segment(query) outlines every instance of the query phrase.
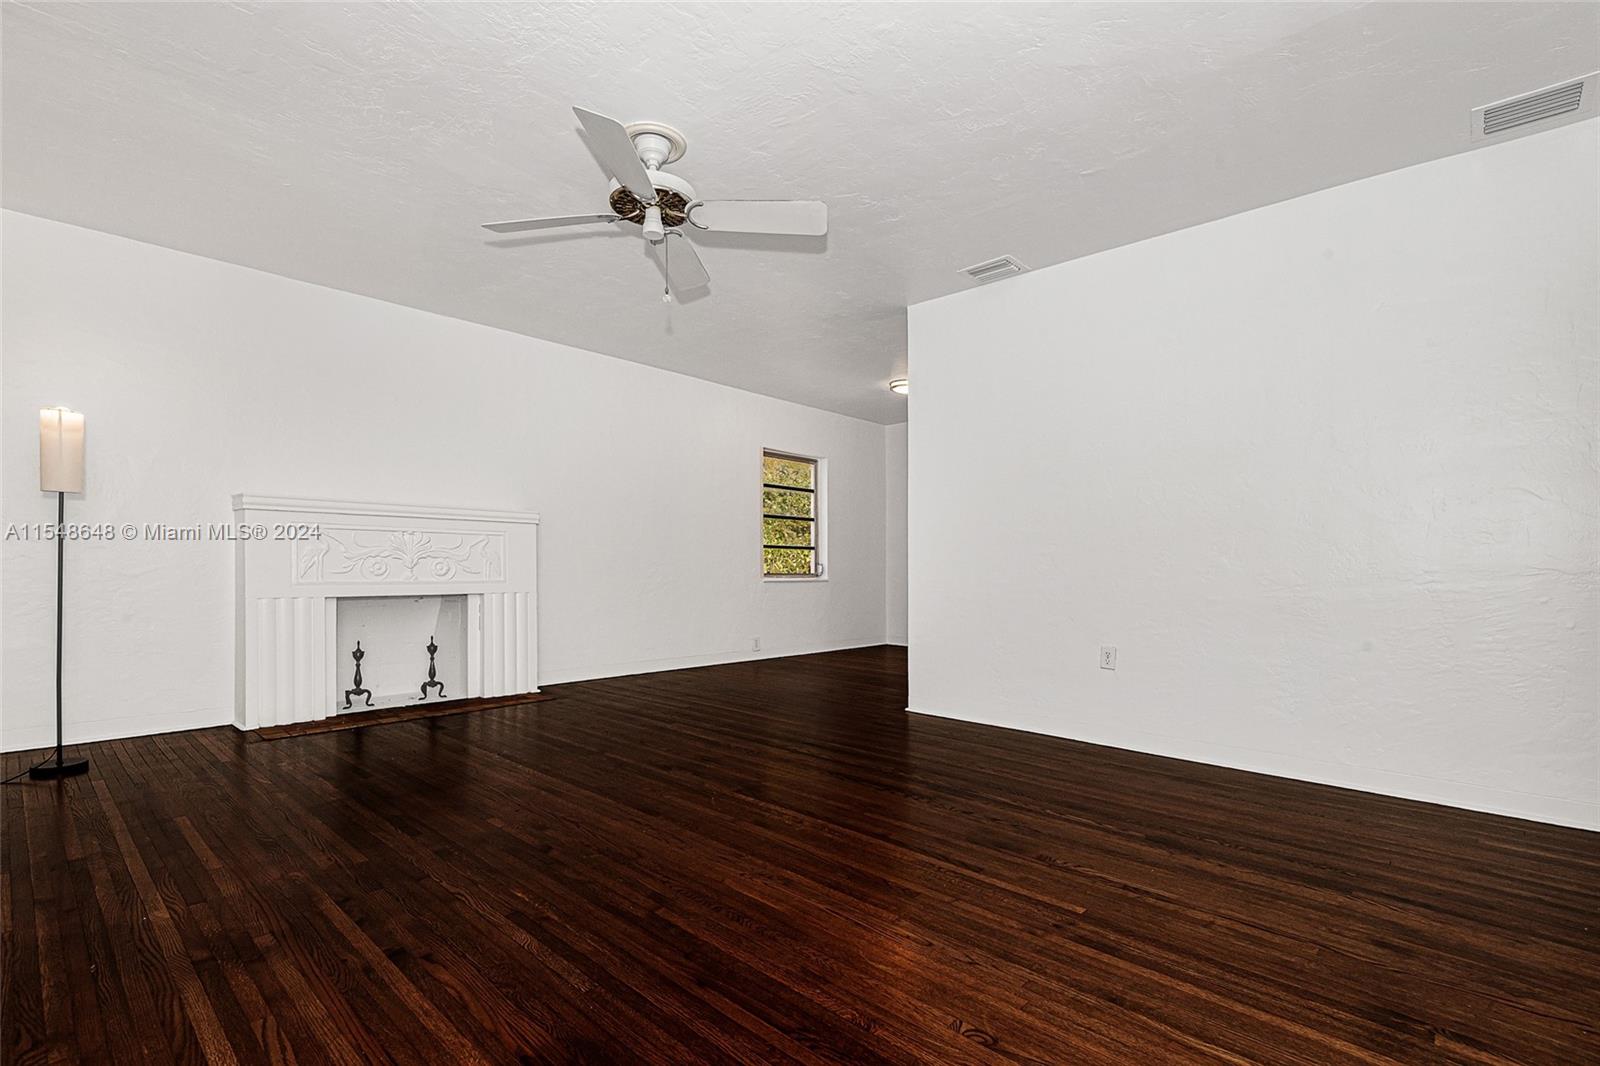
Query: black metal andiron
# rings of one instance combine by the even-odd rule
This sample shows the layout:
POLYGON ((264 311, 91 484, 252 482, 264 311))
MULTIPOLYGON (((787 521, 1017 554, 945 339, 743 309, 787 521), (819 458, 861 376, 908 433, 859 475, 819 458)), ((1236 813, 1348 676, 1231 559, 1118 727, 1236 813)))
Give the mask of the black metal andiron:
POLYGON ((443 684, 437 680, 435 659, 438 649, 434 636, 430 636, 430 641, 426 648, 429 654, 428 679, 421 686, 421 699, 427 699, 430 687, 438 687, 438 695, 442 700, 445 696, 443 684))
POLYGON ((343 709, 350 709, 352 705, 351 696, 364 695, 366 700, 366 706, 372 706, 372 695, 371 691, 363 687, 363 682, 361 664, 364 654, 358 641, 352 655, 355 661, 354 680, 354 688, 345 691, 343 709))

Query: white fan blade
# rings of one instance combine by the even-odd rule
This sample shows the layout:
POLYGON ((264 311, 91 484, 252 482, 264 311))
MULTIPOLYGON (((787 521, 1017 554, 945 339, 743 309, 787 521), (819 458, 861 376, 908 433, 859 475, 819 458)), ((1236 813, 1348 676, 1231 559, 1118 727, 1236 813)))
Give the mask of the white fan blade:
POLYGON ((617 221, 619 216, 612 214, 586 214, 588 215, 557 216, 482 224, 482 228, 499 233, 510 233, 574 225, 617 221))
POLYGON ((635 194, 642 202, 649 203, 656 199, 656 193, 651 179, 623 125, 611 118, 574 106, 574 111, 588 135, 589 146, 597 158, 617 180, 635 194))
POLYGON ((691 206, 689 217, 691 223, 708 231, 782 235, 821 236, 827 232, 827 206, 821 201, 712 200, 699 202, 691 206))
POLYGON ((650 247, 659 264, 665 260, 664 271, 672 292, 687 292, 705 287, 709 282, 709 275, 690 242, 686 239, 672 240, 673 236, 682 238, 682 231, 673 231, 667 239, 650 247))

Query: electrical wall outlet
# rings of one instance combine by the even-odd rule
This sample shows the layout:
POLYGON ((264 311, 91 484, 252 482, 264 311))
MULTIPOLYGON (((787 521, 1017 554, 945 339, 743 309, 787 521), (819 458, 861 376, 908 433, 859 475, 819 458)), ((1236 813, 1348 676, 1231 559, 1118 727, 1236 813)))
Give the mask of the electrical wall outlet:
POLYGON ((1109 645, 1100 645, 1099 664, 1101 669, 1110 670, 1114 671, 1116 668, 1117 656, 1117 647, 1109 645))
POLYGON ((751 645, 753 651, 759 652, 761 649, 761 639, 758 635, 752 638, 751 645))

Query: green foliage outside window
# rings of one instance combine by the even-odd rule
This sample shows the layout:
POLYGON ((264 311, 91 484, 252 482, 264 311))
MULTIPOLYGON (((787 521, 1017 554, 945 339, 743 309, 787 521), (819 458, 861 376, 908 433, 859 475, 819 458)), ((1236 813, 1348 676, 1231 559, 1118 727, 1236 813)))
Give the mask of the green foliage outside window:
POLYGON ((765 454, 763 458, 764 475, 763 480, 765 484, 810 489, 815 489, 815 463, 809 460, 793 459, 769 454, 765 454))
POLYGON ((812 461, 769 454, 763 454, 763 569, 765 574, 783 576, 815 574, 816 520, 816 464, 812 461))
POLYGON ((764 573, 771 576, 802 576, 812 574, 812 552, 804 550, 763 548, 764 573))

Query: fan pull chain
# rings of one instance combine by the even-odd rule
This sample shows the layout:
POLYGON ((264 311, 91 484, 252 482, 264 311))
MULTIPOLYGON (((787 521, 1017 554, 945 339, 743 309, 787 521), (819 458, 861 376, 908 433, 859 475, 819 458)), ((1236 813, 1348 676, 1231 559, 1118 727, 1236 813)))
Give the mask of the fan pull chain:
POLYGON ((670 304, 672 300, 670 285, 670 241, 663 236, 662 247, 663 255, 664 289, 662 302, 670 304))

